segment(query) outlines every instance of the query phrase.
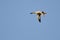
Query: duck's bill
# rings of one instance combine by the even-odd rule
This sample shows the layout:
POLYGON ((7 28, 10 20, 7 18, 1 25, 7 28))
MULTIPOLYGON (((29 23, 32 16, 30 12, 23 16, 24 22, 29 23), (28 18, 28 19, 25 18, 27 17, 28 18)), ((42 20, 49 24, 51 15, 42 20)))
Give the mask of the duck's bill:
POLYGON ((41 23, 41 19, 37 20, 41 23))
POLYGON ((37 15, 38 20, 41 24, 41 16, 37 15))

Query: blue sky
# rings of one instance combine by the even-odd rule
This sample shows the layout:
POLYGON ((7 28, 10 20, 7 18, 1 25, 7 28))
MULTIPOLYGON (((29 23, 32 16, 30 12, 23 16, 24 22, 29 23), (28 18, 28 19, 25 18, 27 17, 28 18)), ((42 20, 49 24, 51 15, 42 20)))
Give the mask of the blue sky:
POLYGON ((49 0, 0 0, 0 40, 60 40, 60 0, 51 0, 53 1, 49 0), (46 14, 45 17, 43 15, 41 19, 42 21, 43 22, 39 23, 36 17, 36 15, 33 15, 29 14, 33 11, 36 11, 39 10, 47 12, 47 16, 46 14))

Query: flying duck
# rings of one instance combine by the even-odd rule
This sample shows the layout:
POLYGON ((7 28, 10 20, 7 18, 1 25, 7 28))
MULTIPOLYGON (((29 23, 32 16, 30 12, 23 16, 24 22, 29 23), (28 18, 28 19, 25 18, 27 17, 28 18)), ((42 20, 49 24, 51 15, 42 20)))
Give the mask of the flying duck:
POLYGON ((48 14, 43 11, 36 11, 34 12, 29 13, 32 14, 36 14, 39 22, 41 22, 41 16, 46 14, 48 14))

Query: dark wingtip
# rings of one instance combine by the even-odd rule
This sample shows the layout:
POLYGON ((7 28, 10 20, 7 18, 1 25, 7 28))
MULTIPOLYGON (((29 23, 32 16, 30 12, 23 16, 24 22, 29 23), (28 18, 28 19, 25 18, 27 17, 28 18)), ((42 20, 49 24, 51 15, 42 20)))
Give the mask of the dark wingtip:
POLYGON ((48 14, 43 11, 42 12, 44 14, 48 14))
POLYGON ((41 12, 44 13, 44 11, 41 12))
POLYGON ((31 12, 30 14, 32 14, 31 12))

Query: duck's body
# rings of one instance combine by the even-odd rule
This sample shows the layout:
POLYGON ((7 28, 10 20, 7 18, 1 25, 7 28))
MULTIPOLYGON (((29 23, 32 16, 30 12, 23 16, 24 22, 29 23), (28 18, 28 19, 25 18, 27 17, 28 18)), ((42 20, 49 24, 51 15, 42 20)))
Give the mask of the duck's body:
POLYGON ((46 13, 42 11, 43 12, 39 11, 35 11, 37 12, 33 12, 29 14, 36 14, 39 22, 41 22, 41 16, 46 14, 46 13))

